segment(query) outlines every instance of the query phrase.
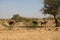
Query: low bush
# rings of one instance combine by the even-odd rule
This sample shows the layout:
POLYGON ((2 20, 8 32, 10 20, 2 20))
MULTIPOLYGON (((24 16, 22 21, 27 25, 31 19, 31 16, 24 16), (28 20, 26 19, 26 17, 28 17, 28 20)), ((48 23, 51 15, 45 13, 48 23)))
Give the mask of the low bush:
POLYGON ((32 28, 36 28, 38 24, 36 21, 32 21, 32 28))

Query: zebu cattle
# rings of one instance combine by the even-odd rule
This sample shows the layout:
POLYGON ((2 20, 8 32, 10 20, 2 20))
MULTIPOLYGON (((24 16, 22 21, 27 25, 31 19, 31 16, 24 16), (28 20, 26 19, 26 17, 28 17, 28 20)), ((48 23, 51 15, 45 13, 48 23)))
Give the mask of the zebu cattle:
POLYGON ((6 20, 3 22, 7 22, 9 25, 13 25, 17 22, 16 21, 12 20, 6 20))
POLYGON ((48 21, 44 19, 42 20, 44 21, 40 21, 41 25, 41 26, 45 25, 48 21))

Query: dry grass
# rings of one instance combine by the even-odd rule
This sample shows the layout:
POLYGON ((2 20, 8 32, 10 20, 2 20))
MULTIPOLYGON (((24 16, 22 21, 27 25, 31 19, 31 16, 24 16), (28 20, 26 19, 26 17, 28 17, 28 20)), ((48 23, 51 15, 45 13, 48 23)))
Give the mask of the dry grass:
POLYGON ((12 30, 0 30, 0 40, 60 40, 60 29, 57 31, 54 30, 56 29, 51 30, 53 29, 49 30, 48 31, 48 27, 45 31, 45 28, 38 28, 34 30, 33 29, 29 30, 28 30, 24 28, 21 28, 17 29, 19 28, 15 28, 12 30))
MULTIPOLYGON (((60 40, 60 27, 57 28, 57 29, 53 27, 47 27, 43 28, 31 29, 24 28, 20 27, 21 28, 16 27, 16 24, 12 30, 9 30, 5 29, 5 27, 4 26, 0 24, 0 40, 60 40)), ((50 26, 52 25, 47 24, 45 25, 48 26, 46 25, 50 26)), ((23 24, 24 23, 20 24, 23 25, 23 24)), ((49 23, 51 22, 50 20, 49 23)), ((19 26, 19 25, 18 24, 18 26, 19 26)))

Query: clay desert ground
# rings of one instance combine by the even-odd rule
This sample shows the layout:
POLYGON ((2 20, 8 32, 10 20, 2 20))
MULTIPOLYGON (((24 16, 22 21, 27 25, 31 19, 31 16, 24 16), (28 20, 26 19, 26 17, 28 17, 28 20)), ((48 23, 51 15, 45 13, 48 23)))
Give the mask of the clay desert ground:
MULTIPOLYGON (((7 28, 3 25, 2 24, 2 20, 0 23, 0 40, 60 40, 60 27, 56 27, 52 26, 54 24, 50 22, 52 21, 50 21, 45 25, 49 26, 49 25, 53 27, 49 27, 39 28, 32 29, 24 28, 20 27, 20 28, 15 26, 18 26, 15 24, 13 29, 11 30, 7 30, 7 28)), ((23 22, 22 24, 18 24, 20 25, 24 25, 23 22)))

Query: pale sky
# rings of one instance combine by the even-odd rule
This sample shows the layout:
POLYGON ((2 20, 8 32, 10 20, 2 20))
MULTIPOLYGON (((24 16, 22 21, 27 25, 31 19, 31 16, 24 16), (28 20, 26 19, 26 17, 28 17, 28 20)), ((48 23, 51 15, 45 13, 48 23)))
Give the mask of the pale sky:
POLYGON ((43 0, 0 0, 0 18, 11 18, 13 15, 18 13, 20 15, 26 17, 32 17, 39 18, 44 17, 44 14, 43 16, 42 11, 40 11, 43 7, 43 0))

